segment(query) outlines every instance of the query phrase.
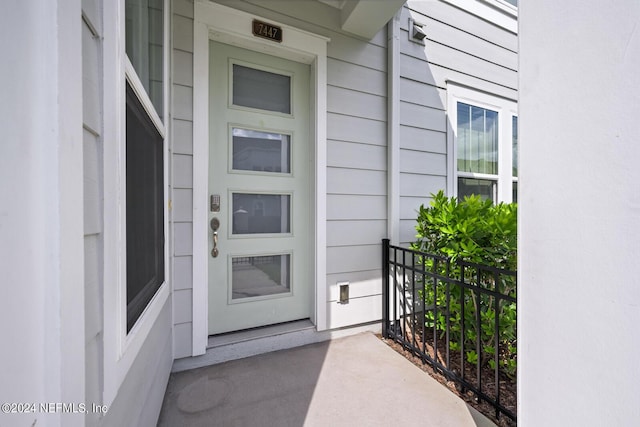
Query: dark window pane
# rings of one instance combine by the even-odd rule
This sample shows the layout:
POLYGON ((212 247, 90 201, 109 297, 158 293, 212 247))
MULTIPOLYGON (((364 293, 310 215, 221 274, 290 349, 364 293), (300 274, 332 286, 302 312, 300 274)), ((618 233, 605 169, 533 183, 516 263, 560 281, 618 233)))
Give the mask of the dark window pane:
POLYGON ((496 181, 483 179, 463 178, 458 178, 458 199, 463 200, 465 196, 478 195, 483 199, 487 199, 492 200, 495 204, 496 200, 497 190, 497 185, 496 181))
POLYGON ((233 67, 233 104, 235 105, 264 110, 289 114, 291 113, 291 77, 234 64, 233 67))
POLYGON ((125 0, 125 18, 126 24, 125 33, 126 43, 125 41, 127 55, 155 108, 159 116, 163 117, 163 96, 164 24, 163 0, 125 0))
POLYGON ((131 87, 127 83, 126 96, 126 239, 127 261, 127 333, 131 329, 161 285, 164 281, 164 224, 163 157, 163 139, 151 121, 131 87))
POLYGON ((518 190, 518 182, 516 181, 514 181, 512 185, 513 185, 512 190, 512 201, 513 203, 517 203, 518 199, 517 200, 518 190))

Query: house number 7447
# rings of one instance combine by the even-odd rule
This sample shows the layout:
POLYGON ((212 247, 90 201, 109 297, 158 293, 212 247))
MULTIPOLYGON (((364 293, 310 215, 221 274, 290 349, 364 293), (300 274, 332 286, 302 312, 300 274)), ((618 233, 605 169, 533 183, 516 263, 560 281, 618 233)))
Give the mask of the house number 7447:
POLYGON ((274 41, 278 42, 282 42, 282 31, 281 27, 276 26, 257 20, 253 20, 252 27, 252 31, 254 36, 265 38, 274 41))

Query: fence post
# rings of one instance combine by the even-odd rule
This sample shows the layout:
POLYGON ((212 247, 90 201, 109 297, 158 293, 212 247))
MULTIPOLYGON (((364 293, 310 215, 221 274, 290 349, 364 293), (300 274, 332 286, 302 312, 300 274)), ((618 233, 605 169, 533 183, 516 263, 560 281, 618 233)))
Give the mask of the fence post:
POLYGON ((382 239, 382 301, 383 305, 382 310, 382 335, 384 338, 388 338, 389 317, 389 252, 390 239, 382 239))

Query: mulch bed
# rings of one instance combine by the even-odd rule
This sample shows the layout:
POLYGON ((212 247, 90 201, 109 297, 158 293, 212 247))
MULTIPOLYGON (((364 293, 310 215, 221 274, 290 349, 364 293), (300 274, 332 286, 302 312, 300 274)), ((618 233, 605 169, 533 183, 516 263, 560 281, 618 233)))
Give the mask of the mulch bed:
MULTIPOLYGON (((497 419, 496 412, 492 405, 482 400, 477 400, 473 392, 462 390, 459 385, 447 378, 404 347, 391 339, 385 339, 380 336, 381 340, 446 387, 495 423, 500 427, 510 427, 518 425, 502 413, 497 419)), ((500 379, 500 404, 516 414, 517 401, 516 382, 504 375, 500 379)), ((494 371, 486 367, 480 371, 483 383, 482 391, 490 396, 495 396, 495 386, 494 371)), ((429 343, 434 341, 426 337, 426 353, 441 363, 446 364, 445 346, 445 342, 442 338, 437 340, 438 354, 437 360, 433 348, 429 343)), ((471 383, 476 383, 477 367, 464 362, 465 378, 471 379, 471 383)), ((450 352, 450 369, 460 372, 461 359, 459 352, 450 352)), ((416 345, 421 348, 421 338, 416 340, 416 345)))

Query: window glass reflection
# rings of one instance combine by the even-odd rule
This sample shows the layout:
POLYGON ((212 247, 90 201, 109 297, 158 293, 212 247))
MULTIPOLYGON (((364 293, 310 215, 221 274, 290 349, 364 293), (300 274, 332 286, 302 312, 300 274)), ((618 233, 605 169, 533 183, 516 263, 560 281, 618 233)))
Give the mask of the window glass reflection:
POLYGON ((232 225, 232 233, 240 235, 247 234, 290 233, 290 195, 259 194, 239 193, 233 193, 232 200, 232 208, 233 212, 232 225))
POLYGON ((251 257, 232 257, 232 299, 238 299, 265 296, 290 292, 290 254, 284 255, 257 256, 251 257))
POLYGON ((457 109, 457 171, 464 172, 481 173, 494 175, 498 173, 498 137, 499 133, 498 112, 458 102, 457 109))
POLYGON ((232 150, 233 154, 232 165, 232 170, 256 171, 278 173, 290 173, 290 136, 282 134, 265 132, 239 128, 232 128, 232 150))
POLYGON ((291 77, 289 76, 256 69, 237 64, 233 64, 233 104, 235 105, 282 113, 291 114, 291 77))

